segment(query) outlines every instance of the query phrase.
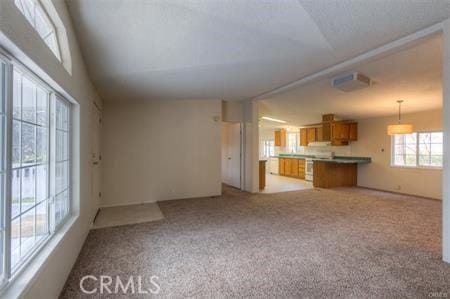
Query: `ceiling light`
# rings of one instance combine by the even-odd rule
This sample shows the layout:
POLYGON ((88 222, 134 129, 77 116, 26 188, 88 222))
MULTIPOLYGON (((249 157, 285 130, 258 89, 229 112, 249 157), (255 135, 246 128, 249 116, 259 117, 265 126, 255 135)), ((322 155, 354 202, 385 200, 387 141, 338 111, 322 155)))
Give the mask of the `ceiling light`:
POLYGON ((393 125, 389 125, 387 128, 387 134, 390 135, 405 134, 409 134, 413 132, 413 125, 411 124, 402 124, 401 121, 401 105, 403 102, 403 100, 398 100, 397 102, 399 106, 398 117, 398 123, 393 125))
POLYGON ((273 118, 263 116, 263 117, 260 118, 262 119, 275 122, 280 123, 286 123, 286 121, 281 120, 273 118))

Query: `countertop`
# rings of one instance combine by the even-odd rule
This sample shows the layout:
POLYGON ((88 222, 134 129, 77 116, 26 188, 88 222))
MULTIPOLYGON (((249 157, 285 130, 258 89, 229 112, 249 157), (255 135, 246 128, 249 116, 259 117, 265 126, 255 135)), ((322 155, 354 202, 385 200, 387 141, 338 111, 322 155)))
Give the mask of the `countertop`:
POLYGON ((362 164, 371 163, 371 158, 369 157, 364 157, 342 156, 336 156, 332 159, 329 159, 317 158, 313 155, 306 155, 296 154, 292 155, 288 154, 281 154, 277 156, 271 156, 271 158, 281 158, 302 159, 310 159, 314 161, 318 161, 330 163, 338 163, 349 164, 353 163, 362 164))

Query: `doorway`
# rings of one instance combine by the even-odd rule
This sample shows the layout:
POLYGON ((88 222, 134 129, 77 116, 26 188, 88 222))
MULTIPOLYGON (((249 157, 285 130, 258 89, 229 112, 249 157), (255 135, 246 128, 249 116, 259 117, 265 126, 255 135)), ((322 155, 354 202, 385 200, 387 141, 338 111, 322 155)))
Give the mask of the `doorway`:
POLYGON ((241 173, 242 163, 242 124, 238 123, 224 122, 222 125, 222 183, 236 188, 241 189, 242 187, 242 177, 241 173))

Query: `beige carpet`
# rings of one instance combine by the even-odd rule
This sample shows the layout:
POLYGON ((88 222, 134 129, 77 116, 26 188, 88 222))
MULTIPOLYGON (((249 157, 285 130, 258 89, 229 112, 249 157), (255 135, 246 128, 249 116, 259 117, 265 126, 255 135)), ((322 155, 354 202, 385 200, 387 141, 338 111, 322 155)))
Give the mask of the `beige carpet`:
POLYGON ((160 220, 164 217, 161 212, 157 203, 144 203, 146 204, 129 205, 125 206, 109 207, 101 208, 99 213, 96 218, 93 227, 93 229, 103 228, 110 227, 133 224, 154 221, 160 220))
MULTIPOLYGON (((392 195, 376 196, 350 190, 306 190, 283 193, 252 195, 231 189, 226 189, 223 197, 177 200, 158 203, 165 217, 160 221, 91 231, 64 289, 61 298, 83 298, 79 288, 80 278, 84 275, 117 275, 125 279, 130 275, 157 276, 161 290, 158 297, 182 298, 187 297, 207 298, 216 297, 290 298, 295 297, 320 298, 429 298, 437 295, 450 296, 450 265, 441 262, 441 205, 439 201, 392 195)), ((126 298, 140 297, 127 294, 115 297, 126 298)), ((91 298, 105 297, 96 293, 91 298)), ((96 284, 87 284, 88 289, 96 284)))

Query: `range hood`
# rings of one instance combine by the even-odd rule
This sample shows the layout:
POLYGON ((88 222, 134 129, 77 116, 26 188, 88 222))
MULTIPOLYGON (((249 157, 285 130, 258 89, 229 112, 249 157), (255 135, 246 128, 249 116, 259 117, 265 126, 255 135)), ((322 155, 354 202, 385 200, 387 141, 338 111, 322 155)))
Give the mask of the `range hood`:
POLYGON ((308 146, 319 147, 331 146, 331 142, 329 141, 325 141, 321 142, 312 142, 308 143, 308 146))

